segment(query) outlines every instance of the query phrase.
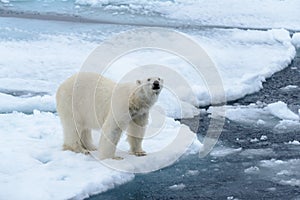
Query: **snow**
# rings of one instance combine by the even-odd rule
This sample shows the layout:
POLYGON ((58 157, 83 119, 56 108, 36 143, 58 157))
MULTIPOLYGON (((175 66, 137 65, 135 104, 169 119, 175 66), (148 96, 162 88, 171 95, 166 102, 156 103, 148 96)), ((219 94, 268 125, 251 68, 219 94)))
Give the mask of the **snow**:
MULTIPOLYGON (((92 34, 90 26, 82 30, 80 34, 67 35, 72 27, 65 28, 63 24, 56 23, 55 28, 60 30, 56 35, 32 32, 25 27, 17 30, 19 34, 25 32, 30 35, 37 34, 36 39, 0 40, 0 51, 5 53, 0 54, 1 66, 0 83, 10 80, 9 89, 29 90, 35 92, 43 92, 53 97, 59 84, 66 78, 77 71, 86 58, 99 43, 85 38, 92 38, 96 41, 100 41, 112 33, 92 34), (42 89, 36 86, 42 83, 42 89), (17 54, 19 59, 14 59, 17 54), (15 79, 15 83, 10 82, 15 79)), ((216 65, 222 80, 227 100, 234 100, 261 89, 263 81, 274 73, 288 66, 295 54, 295 50, 288 32, 282 29, 265 31, 257 31, 230 29, 212 29, 214 30, 190 31, 186 33, 204 48, 216 65)), ((200 112, 194 106, 205 106, 211 103, 210 94, 205 84, 205 79, 199 75, 191 65, 177 56, 166 52, 153 50, 142 51, 131 53, 115 61, 107 72, 107 76, 116 80, 128 72, 140 66, 152 64, 168 66, 177 73, 177 77, 185 81, 190 90, 184 90, 177 79, 167 73, 163 75, 169 85, 173 86, 173 96, 170 91, 164 90, 158 103, 165 109, 167 115, 174 118, 191 117, 200 112), (121 66, 122 70, 116 71, 115 68, 119 69, 121 66)), ((1 19, 6 27, 3 34, 12 32, 15 23, 19 26, 20 22, 7 22, 1 19)), ((12 109, 17 107, 21 111, 26 109, 13 104, 12 109)), ((34 22, 37 27, 43 25, 38 22, 34 22)), ((118 33, 121 29, 116 29, 114 33, 118 33)))
POLYGON ((0 181, 1 189, 0 199, 22 199, 26 198, 33 199, 68 199, 74 197, 81 199, 89 194, 103 191, 130 180, 134 177, 132 174, 115 171, 102 166, 95 160, 89 156, 61 151, 62 139, 61 128, 58 117, 51 113, 42 113, 36 110, 33 115, 26 115, 22 113, 0 114, 1 122, 0 134, 3 139, 1 143, 1 155, 2 161, 0 165, 0 181), (18 188, 18 192, 15 192, 15 188, 18 188), (34 187, 34 192, 31 191, 34 187))
POLYGON ((258 125, 265 125, 267 123, 263 120, 259 119, 256 123, 258 125))
POLYGON ((296 131, 300 129, 300 122, 291 120, 281 120, 274 128, 280 132, 281 131, 289 130, 291 131, 296 130, 296 131))
POLYGON ((269 138, 265 135, 262 135, 260 138, 260 140, 264 141, 268 139, 269 138))
POLYGON ((246 149, 240 153, 240 155, 248 157, 259 156, 271 156, 275 154, 273 150, 270 148, 267 148, 263 149, 246 149))
MULTIPOLYGON (((87 41, 82 41, 81 38, 62 35, 57 36, 49 35, 42 35, 36 40, 10 40, 0 41, 0 50, 1 54, 0 57, 1 63, 0 68, 1 72, 0 77, 0 83, 4 82, 10 79, 10 84, 12 79, 16 79, 14 86, 23 89, 29 89, 34 91, 41 82, 43 82, 41 86, 38 90, 41 90, 42 85, 44 91, 54 93, 59 83, 63 81, 68 76, 76 72, 80 68, 81 64, 88 55, 91 50, 97 45, 87 41)), ((8 84, 4 84, 3 88, 8 84)))
MULTIPOLYGON (((285 130, 289 130, 291 131, 295 130, 299 130, 300 126, 299 116, 288 108, 287 104, 281 101, 265 105, 261 103, 251 104, 247 106, 225 106, 226 112, 225 116, 231 120, 243 123, 266 128, 273 128, 277 132, 281 132, 285 130)), ((267 139, 263 136, 262 136, 261 140, 267 139)))
MULTIPOLYGON (((266 78, 288 66, 295 55, 295 48, 291 43, 291 39, 288 32, 282 29, 265 31, 248 31, 232 29, 228 30, 213 29, 208 31, 192 31, 186 33, 194 40, 201 45, 216 65, 217 70, 221 77, 227 101, 235 100, 249 94, 260 90, 266 78)), ((169 66, 175 73, 166 72, 161 69, 160 72, 164 77, 169 85, 181 101, 194 105, 206 106, 211 103, 210 92, 205 84, 205 77, 201 77, 189 63, 177 56, 166 52, 152 50, 154 51, 141 51, 134 53, 130 53, 114 62, 106 73, 109 76, 118 69, 126 66, 127 70, 123 70, 114 76, 122 77, 139 66, 154 65, 169 66), (180 86, 183 82, 182 79, 186 82, 193 92, 182 90, 180 86), (176 72, 178 77, 173 76, 176 72)), ((168 104, 165 103, 166 108, 175 115, 169 115, 176 118, 177 113, 168 109, 168 104)), ((165 102, 175 102, 169 98, 165 102)), ((164 93, 160 96, 164 97, 164 93)))
POLYGON ((200 171, 199 173, 199 170, 189 170, 185 173, 190 176, 194 176, 199 175, 200 171))
POLYGON ((8 113, 14 111, 18 111, 26 113, 32 113, 35 109, 43 111, 47 111, 52 112, 56 111, 55 104, 55 98, 56 97, 47 95, 43 96, 37 96, 26 98, 22 98, 0 93, 0 113, 8 113))
POLYGON ((300 145, 300 142, 296 140, 292 140, 294 141, 290 141, 286 144, 299 145, 300 145))
POLYGON ((250 138, 250 142, 255 143, 255 142, 259 142, 259 139, 255 138, 251 139, 250 138))
POLYGON ((280 89, 285 90, 293 90, 298 88, 298 86, 296 85, 288 85, 280 89))
POLYGON ((299 186, 300 186, 300 180, 298 179, 292 178, 288 180, 281 180, 280 183, 284 185, 299 186))
POLYGON ((292 120, 299 121, 299 116, 290 110, 284 102, 280 101, 273 103, 268 105, 266 109, 273 115, 281 119, 286 120, 292 120))
POLYGON ((227 197, 227 200, 234 200, 235 199, 234 196, 231 196, 227 197))
POLYGON ((292 43, 296 48, 300 48, 300 33, 298 32, 299 33, 294 33, 292 37, 292 43))
POLYGON ((225 116, 229 119, 233 121, 242 122, 242 123, 257 124, 257 121, 260 120, 266 121, 268 118, 269 117, 267 112, 261 107, 255 104, 251 104, 247 106, 225 106, 226 110, 226 114, 225 116))
POLYGON ((176 184, 169 187, 171 190, 181 190, 185 188, 186 186, 182 183, 178 184, 179 185, 176 184))
POLYGON ((259 168, 256 166, 252 166, 244 170, 244 172, 250 174, 259 172, 259 168))
POLYGON ((214 148, 210 154, 211 156, 218 157, 222 157, 237 153, 242 151, 242 148, 237 148, 237 149, 225 147, 218 147, 214 148))
POLYGON ((273 181, 280 184, 285 185, 296 186, 300 186, 300 174, 298 169, 299 169, 300 160, 298 159, 280 160, 273 159, 269 160, 264 160, 260 161, 259 167, 260 169, 260 176, 264 176, 273 181))
MULTIPOLYGON (((196 37, 197 41, 202 45, 216 64, 217 67, 222 78, 224 89, 226 94, 226 98, 228 101, 237 99, 249 94, 260 90, 265 79, 277 71, 282 69, 290 63, 295 54, 295 50, 293 45, 291 45, 289 33, 284 30, 272 30, 264 32, 258 31, 225 30, 219 35, 214 34, 209 36, 200 33, 203 38, 196 37), (286 49, 286 52, 278 52, 284 45, 286 49), (284 59, 282 56, 285 54, 284 59)), ((200 86, 195 86, 195 91, 203 96, 207 99, 207 95, 200 86)), ((202 104, 207 104, 207 100, 199 99, 202 104)))
MULTIPOLYGON (((72 198, 81 199, 90 195, 102 192, 129 181, 134 178, 134 174, 130 172, 123 172, 119 170, 125 171, 126 167, 133 168, 137 171, 141 168, 145 171, 145 166, 149 166, 161 167, 160 164, 165 163, 165 159, 177 158, 178 151, 169 151, 162 157, 157 156, 156 151, 160 151, 160 148, 166 149, 164 144, 171 144, 181 124, 170 119, 164 128, 161 134, 145 139, 145 148, 149 152, 149 156, 138 158, 127 154, 124 160, 120 161, 107 160, 107 162, 101 163, 95 157, 61 150, 63 136, 60 124, 59 119, 55 114, 46 112, 34 111, 32 115, 28 115, 17 112, 0 115, 1 127, 0 131, 1 143, 0 152, 2 161, 0 164, 0 181, 1 189, 0 199, 22 199, 26 198, 33 199, 68 199, 72 198), (110 162, 116 162, 118 168, 110 168, 115 165, 106 166, 110 162), (15 192, 15 188, 18 188, 18 192, 15 192), (33 187, 35 192, 31 191, 33 187)), ((124 149, 128 150, 128 145, 123 136, 119 149, 124 149)), ((191 148, 196 148, 195 152, 199 151, 199 142, 195 141, 196 143, 191 148)), ((118 155, 123 152, 117 152, 118 155)))

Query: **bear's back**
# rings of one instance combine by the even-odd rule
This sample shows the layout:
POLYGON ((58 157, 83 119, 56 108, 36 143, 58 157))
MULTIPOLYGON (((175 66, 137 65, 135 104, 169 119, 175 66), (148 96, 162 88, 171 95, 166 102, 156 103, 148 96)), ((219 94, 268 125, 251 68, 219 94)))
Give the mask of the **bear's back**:
POLYGON ((115 84, 114 82, 98 74, 90 72, 81 72, 72 76, 62 83, 59 88, 56 95, 57 103, 57 110, 59 114, 69 118, 72 117, 79 123, 85 126, 89 127, 98 128, 98 123, 102 124, 107 115, 109 111, 109 104, 113 88, 114 88, 115 84), (96 120, 96 115, 100 119, 96 120))

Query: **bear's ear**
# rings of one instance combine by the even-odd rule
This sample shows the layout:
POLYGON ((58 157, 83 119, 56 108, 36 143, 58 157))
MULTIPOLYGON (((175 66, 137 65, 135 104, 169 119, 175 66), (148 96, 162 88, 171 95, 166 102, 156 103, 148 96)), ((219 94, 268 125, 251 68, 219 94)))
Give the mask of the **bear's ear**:
POLYGON ((137 80, 136 83, 137 85, 141 85, 142 81, 141 80, 137 80))

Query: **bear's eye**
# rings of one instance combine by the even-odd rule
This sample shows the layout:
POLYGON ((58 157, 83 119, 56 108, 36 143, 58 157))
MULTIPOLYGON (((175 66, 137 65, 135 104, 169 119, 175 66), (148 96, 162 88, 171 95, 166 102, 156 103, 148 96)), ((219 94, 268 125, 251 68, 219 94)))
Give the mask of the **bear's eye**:
POLYGON ((160 78, 157 79, 160 81, 160 78))
POLYGON ((152 79, 148 78, 147 81, 150 81, 152 79))

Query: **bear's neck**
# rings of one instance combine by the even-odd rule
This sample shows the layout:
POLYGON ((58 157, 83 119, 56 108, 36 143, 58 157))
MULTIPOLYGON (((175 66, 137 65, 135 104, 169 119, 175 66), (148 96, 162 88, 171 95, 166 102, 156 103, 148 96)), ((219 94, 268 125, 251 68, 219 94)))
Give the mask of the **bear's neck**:
POLYGON ((139 88, 134 92, 133 93, 130 97, 130 105, 129 105, 131 113, 133 114, 136 113, 147 114, 155 102, 155 100, 151 97, 147 96, 143 90, 144 89, 139 88))

